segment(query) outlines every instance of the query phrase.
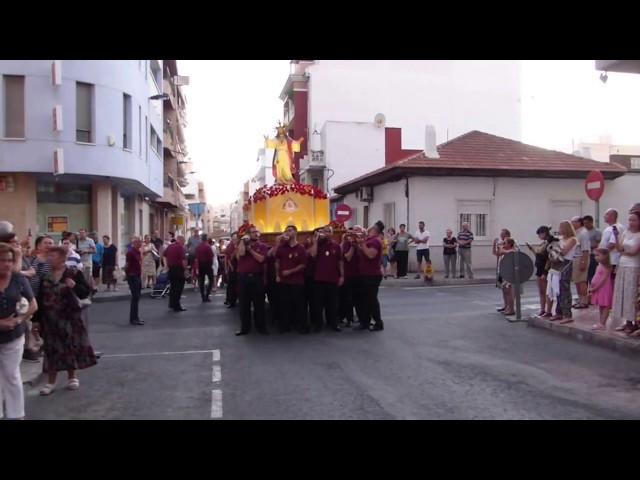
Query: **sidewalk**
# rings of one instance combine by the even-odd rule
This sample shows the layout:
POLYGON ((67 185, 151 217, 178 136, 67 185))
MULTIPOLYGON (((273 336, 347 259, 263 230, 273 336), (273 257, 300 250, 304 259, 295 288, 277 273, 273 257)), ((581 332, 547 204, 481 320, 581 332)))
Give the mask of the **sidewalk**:
POLYGON ((496 274, 495 269, 479 269, 474 272, 474 279, 464 278, 465 279, 456 278, 444 279, 444 272, 436 272, 432 282, 426 283, 423 278, 419 279, 415 279, 416 272, 410 272, 407 279, 398 279, 391 277, 383 280, 381 286, 390 288, 399 287, 432 287, 460 285, 472 285, 495 284, 496 280, 496 274))
POLYGON ((567 335, 577 340, 589 343, 621 352, 636 354, 640 354, 640 339, 629 338, 623 333, 612 331, 591 331, 591 325, 598 323, 599 315, 598 308, 592 305, 589 309, 577 310, 573 309, 573 322, 565 325, 561 325, 556 322, 552 322, 547 319, 543 319, 536 317, 530 317, 527 321, 529 327, 543 328, 547 329, 554 333, 562 335, 567 335))
POLYGON ((39 362, 32 362, 22 361, 20 367, 23 385, 26 385, 31 387, 35 387, 39 382, 42 373, 43 363, 42 357, 39 362))

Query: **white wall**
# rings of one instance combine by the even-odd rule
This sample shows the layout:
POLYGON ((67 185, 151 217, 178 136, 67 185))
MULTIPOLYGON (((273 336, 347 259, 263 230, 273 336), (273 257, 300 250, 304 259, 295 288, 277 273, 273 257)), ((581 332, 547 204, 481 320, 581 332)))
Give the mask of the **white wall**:
MULTIPOLYGON (((495 268, 495 258, 491 254, 492 240, 499 235, 500 229, 508 228, 516 240, 522 245, 526 242, 535 243, 537 239, 536 230, 540 225, 549 225, 557 229, 558 218, 569 220, 572 215, 594 215, 594 203, 586 198, 582 179, 545 179, 450 177, 412 177, 409 182, 410 194, 410 210, 408 230, 415 233, 419 221, 423 220, 432 235, 431 252, 435 268, 439 270, 443 269, 442 252, 442 241, 447 228, 452 228, 457 234, 460 214, 469 209, 480 208, 485 205, 488 216, 487 235, 484 240, 478 239, 474 242, 473 259, 474 266, 478 268, 495 268)), ((395 201, 396 216, 395 229, 401 223, 406 223, 406 204, 404 180, 374 187, 374 200, 370 205, 369 226, 383 217, 383 203, 395 201)), ((363 208, 366 204, 356 199, 354 194, 347 194, 344 200, 345 204, 358 209, 357 222, 363 225, 363 208)), ((415 266, 415 255, 412 248, 409 265, 415 266)), ((608 181, 606 187, 611 191, 613 182, 608 181)))
MULTIPOLYGON (((608 208, 614 208, 618 210, 620 215, 619 220, 622 223, 626 223, 627 220, 626 213, 631 205, 640 201, 640 173, 628 173, 612 182, 606 182, 604 195, 600 201, 600 209, 601 217, 608 208)), ((603 220, 601 220, 601 226, 604 225, 603 220)))
POLYGON ((385 129, 376 127, 373 123, 340 122, 330 121, 324 124, 321 132, 323 149, 328 168, 333 170, 334 174, 329 181, 329 190, 350 180, 370 172, 385 165, 385 129))
POLYGON ((449 139, 475 129, 517 140, 521 139, 521 106, 520 102, 521 66, 519 61, 486 61, 437 60, 421 61, 397 60, 319 60, 309 67, 309 131, 320 130, 327 121, 373 122, 375 114, 382 113, 386 116, 387 126, 403 128, 403 149, 422 149, 424 141, 424 125, 435 124, 438 144, 446 140, 448 131, 449 139))

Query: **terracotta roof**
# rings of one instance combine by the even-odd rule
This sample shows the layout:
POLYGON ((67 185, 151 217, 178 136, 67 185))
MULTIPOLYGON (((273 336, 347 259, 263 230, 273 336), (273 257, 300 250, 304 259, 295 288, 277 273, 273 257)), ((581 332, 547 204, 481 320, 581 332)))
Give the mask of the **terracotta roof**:
POLYGON ((561 152, 540 148, 505 138, 474 130, 441 144, 437 147, 439 158, 429 158, 423 152, 376 170, 338 186, 333 190, 337 193, 345 194, 365 185, 373 185, 397 180, 406 176, 424 175, 445 176, 485 176, 563 178, 586 178, 587 173, 592 170, 600 170, 606 179, 612 179, 623 175, 628 171, 623 167, 613 163, 607 163, 561 152))

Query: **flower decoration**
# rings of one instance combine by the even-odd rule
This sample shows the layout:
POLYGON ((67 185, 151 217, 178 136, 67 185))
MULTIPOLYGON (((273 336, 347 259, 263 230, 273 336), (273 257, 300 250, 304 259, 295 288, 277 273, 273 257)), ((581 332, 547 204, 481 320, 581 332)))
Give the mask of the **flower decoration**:
POLYGON ((247 201, 244 206, 245 209, 250 209, 252 204, 267 200, 267 199, 291 193, 296 193, 301 195, 310 196, 316 199, 326 199, 328 198, 327 194, 311 185, 296 183, 291 184, 276 184, 269 186, 264 186, 258 189, 247 201))

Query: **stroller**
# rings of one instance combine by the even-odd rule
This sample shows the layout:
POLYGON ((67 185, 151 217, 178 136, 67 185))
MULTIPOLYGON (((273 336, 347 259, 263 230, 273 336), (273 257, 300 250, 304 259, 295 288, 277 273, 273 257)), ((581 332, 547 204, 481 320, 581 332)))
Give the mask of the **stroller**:
POLYGON ((170 285, 169 281, 168 272, 164 270, 159 272, 157 277, 156 282, 151 293, 150 294, 151 298, 163 298, 169 293, 170 289, 170 285))

